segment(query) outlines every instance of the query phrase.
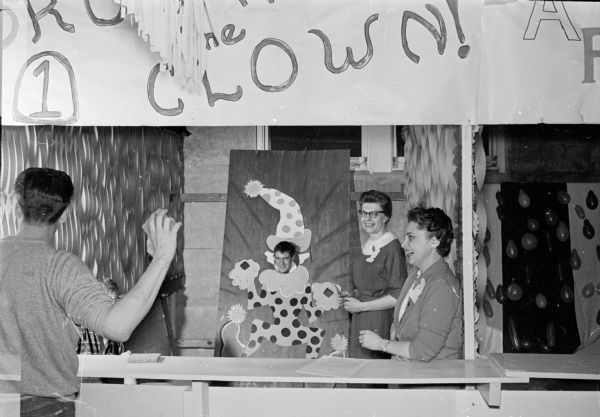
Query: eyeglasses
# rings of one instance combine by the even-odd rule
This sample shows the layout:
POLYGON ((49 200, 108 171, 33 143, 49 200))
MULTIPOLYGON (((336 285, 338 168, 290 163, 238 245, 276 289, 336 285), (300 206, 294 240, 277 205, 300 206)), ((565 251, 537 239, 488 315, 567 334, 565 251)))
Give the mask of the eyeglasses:
POLYGON ((290 261, 292 258, 289 256, 280 257, 274 256, 274 262, 280 263, 284 263, 290 261))
POLYGON ((368 211, 359 210, 358 213, 361 218, 365 218, 368 217, 371 219, 375 219, 381 213, 383 213, 384 212, 380 210, 378 211, 374 211, 366 212, 368 211))

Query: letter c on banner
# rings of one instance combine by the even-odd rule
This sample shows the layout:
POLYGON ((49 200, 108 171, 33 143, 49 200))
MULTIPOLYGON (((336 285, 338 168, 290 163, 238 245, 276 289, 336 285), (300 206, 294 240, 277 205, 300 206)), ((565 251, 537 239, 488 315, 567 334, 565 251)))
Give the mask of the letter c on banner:
POLYGON ((271 92, 277 92, 285 90, 291 86, 297 77, 298 71, 298 65, 296 57, 292 49, 284 42, 278 39, 270 38, 265 38, 254 49, 251 59, 251 73, 253 81, 257 87, 264 91, 271 92), (277 86, 267 85, 259 81, 256 69, 257 60, 260 53, 263 48, 269 45, 279 46, 289 57, 292 65, 292 73, 288 79, 283 83, 277 86))

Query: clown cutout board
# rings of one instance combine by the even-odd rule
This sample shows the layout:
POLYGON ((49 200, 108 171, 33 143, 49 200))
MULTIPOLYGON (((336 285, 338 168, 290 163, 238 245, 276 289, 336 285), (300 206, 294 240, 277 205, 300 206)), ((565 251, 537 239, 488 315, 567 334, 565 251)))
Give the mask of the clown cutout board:
POLYGON ((327 355, 345 356, 349 326, 348 315, 339 302, 339 291, 349 286, 349 233, 350 229, 348 151, 315 151, 293 152, 261 151, 231 151, 227 207, 221 272, 217 343, 214 356, 261 358, 315 358, 327 355))

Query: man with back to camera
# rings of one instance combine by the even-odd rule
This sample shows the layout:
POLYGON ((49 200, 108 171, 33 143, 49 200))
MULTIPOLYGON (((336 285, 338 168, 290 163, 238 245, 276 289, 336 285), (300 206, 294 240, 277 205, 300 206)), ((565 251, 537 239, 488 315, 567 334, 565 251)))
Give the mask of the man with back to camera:
POLYGON ((78 360, 75 349, 79 336, 75 324, 89 328, 111 340, 124 343, 148 312, 154 302, 175 252, 177 233, 182 224, 166 215, 167 209, 157 209, 147 220, 148 246, 154 248, 153 259, 134 287, 118 301, 113 300, 83 261, 73 254, 55 249, 52 243, 59 223, 65 220, 74 190, 71 178, 64 172, 48 168, 28 168, 19 174, 14 184, 22 219, 16 235, 0 239, 0 353, 6 352, 21 358, 21 415, 52 416, 75 416, 74 399, 80 388, 77 376, 78 360))

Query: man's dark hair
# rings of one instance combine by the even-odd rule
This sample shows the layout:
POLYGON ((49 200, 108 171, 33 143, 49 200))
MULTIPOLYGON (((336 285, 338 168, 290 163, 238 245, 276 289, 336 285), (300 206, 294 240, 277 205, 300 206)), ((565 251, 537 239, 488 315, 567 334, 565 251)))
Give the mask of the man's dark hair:
POLYGON ((388 217, 388 220, 392 215, 392 202, 390 197, 386 194, 382 192, 375 190, 370 190, 362 193, 359 200, 361 210, 364 203, 375 203, 379 204, 382 210, 384 215, 388 217))
POLYGON ((417 207, 409 210, 407 217, 407 221, 416 223, 419 229, 427 231, 436 237, 440 243, 437 248, 437 252, 443 257, 445 257, 449 254, 454 235, 451 219, 440 208, 429 208, 417 207))
POLYGON ((292 244, 291 242, 285 241, 280 241, 274 248, 274 252, 287 253, 289 254, 292 259, 294 258, 297 252, 297 250, 296 245, 292 244))
POLYGON ((27 168, 19 174, 15 182, 15 190, 18 196, 18 202, 26 223, 36 225, 51 225, 57 222, 70 203, 74 192, 74 187, 69 175, 62 171, 49 168, 27 168))

